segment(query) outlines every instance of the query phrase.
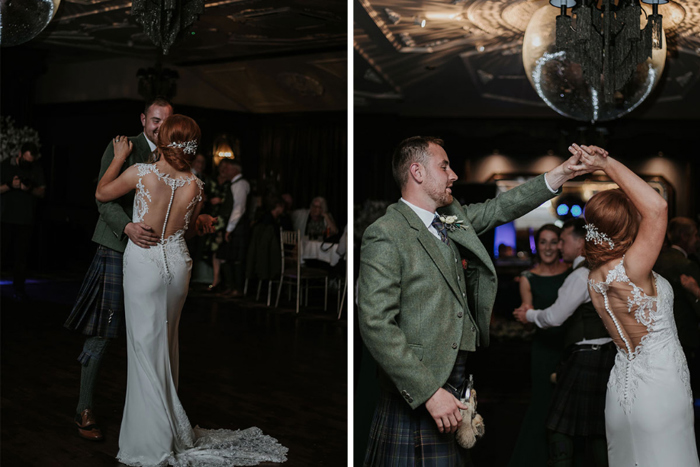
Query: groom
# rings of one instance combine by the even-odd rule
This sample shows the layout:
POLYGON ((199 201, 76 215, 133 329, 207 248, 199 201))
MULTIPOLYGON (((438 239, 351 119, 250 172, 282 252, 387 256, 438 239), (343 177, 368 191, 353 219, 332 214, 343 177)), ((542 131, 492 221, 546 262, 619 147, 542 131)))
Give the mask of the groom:
POLYGON ((442 466, 465 465, 467 452, 458 446, 453 435, 461 421, 459 396, 465 384, 467 354, 489 344, 489 323, 496 292, 496 273, 490 257, 477 236, 492 228, 518 218, 554 196, 565 181, 589 171, 575 156, 551 171, 484 203, 464 206, 452 199, 451 186, 458 178, 451 168, 441 139, 430 137, 412 137, 401 142, 394 153, 392 163, 393 175, 401 190, 402 200, 388 208, 386 214, 368 228, 363 237, 358 285, 359 325, 364 342, 380 368, 379 377, 382 390, 373 419, 365 464, 371 466, 420 464, 426 461, 442 466))

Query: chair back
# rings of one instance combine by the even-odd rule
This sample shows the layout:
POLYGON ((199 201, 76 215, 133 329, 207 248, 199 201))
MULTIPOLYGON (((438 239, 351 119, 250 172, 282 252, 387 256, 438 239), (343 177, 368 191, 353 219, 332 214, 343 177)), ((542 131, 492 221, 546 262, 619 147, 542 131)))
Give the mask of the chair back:
POLYGON ((281 273, 283 274, 290 269, 296 269, 297 273, 300 273, 301 263, 301 257, 299 253, 300 249, 300 241, 301 235, 299 230, 293 231, 285 231, 280 227, 281 266, 281 273))

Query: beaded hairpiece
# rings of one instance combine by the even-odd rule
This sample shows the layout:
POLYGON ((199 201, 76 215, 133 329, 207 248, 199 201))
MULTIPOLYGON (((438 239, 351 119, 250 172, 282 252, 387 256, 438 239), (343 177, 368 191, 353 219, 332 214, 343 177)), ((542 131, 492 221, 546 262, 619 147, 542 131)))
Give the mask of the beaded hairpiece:
POLYGON ((592 223, 588 223, 584 226, 587 231, 586 238, 585 236, 586 241, 593 241, 597 245, 602 245, 603 242, 608 242, 610 250, 614 249, 614 243, 612 239, 606 234, 601 232, 592 223))
POLYGON ((196 154, 198 145, 196 140, 191 140, 186 142, 172 142, 167 145, 167 147, 178 148, 183 149, 183 152, 189 154, 196 154))

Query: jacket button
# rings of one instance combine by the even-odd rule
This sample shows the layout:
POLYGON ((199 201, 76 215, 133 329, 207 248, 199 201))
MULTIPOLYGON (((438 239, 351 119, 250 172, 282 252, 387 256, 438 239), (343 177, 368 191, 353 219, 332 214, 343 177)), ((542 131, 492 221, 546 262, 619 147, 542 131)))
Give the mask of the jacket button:
POLYGON ((475 326, 472 326, 471 328, 472 332, 475 332, 476 330, 475 326))
POLYGON ((452 346, 453 349, 457 349, 458 347, 459 346, 455 343, 453 343, 452 346))
POLYGON ((408 400, 409 403, 412 403, 413 402, 413 398, 411 397, 409 397, 408 400))
POLYGON ((461 311, 459 312, 458 312, 457 316, 458 318, 462 318, 463 316, 463 312, 461 311))

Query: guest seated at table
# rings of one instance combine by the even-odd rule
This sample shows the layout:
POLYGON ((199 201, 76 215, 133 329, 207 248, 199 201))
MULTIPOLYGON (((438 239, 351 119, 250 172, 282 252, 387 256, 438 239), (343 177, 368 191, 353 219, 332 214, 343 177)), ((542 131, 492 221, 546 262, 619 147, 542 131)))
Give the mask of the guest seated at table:
POLYGON ((297 210, 292 213, 292 218, 294 230, 300 230, 302 236, 307 236, 312 239, 317 238, 321 239, 338 233, 338 229, 334 221, 332 216, 328 211, 326 199, 322 197, 317 197, 312 200, 310 209, 301 209, 297 210))
POLYGON ((278 218, 280 224, 283 230, 289 231, 294 230, 292 219, 293 207, 293 200, 292 195, 288 193, 283 193, 280 197, 284 204, 284 210, 282 214, 278 218))
POLYGON ((251 240, 248 249, 246 265, 246 279, 250 279, 269 280, 278 277, 280 273, 280 254, 279 223, 280 217, 284 210, 284 202, 279 198, 273 198, 267 201, 267 209, 252 229, 251 240))

